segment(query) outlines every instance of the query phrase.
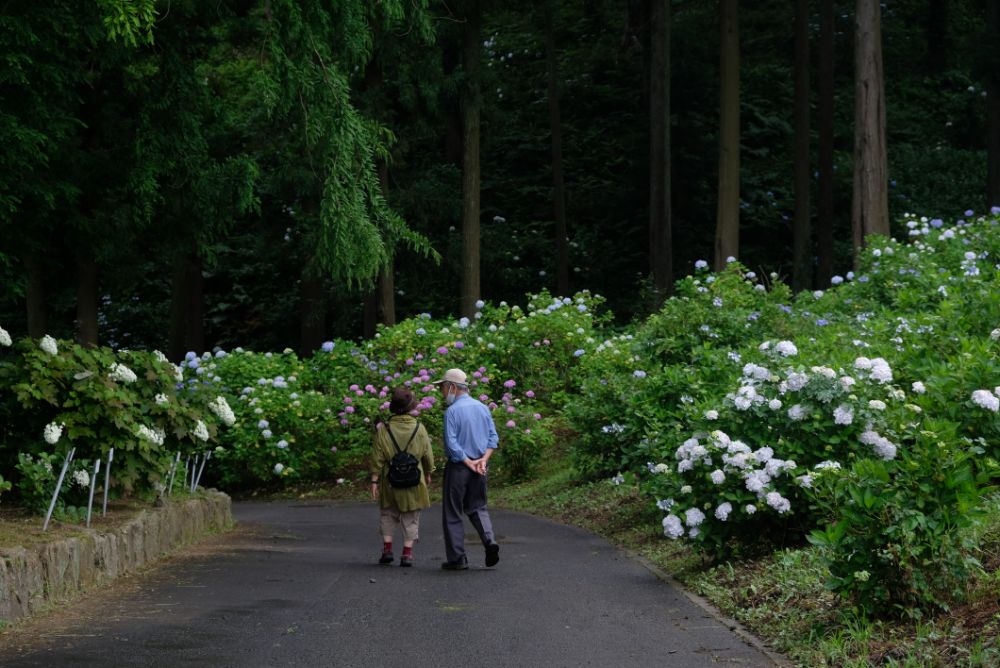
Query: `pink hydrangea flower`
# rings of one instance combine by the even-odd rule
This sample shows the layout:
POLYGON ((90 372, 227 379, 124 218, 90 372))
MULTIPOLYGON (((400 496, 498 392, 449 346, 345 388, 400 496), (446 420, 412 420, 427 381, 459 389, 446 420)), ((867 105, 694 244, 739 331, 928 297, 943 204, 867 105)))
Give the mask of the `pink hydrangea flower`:
POLYGON ((506 424, 507 428, 512 428, 516 427, 516 424, 514 420, 508 420, 506 424))

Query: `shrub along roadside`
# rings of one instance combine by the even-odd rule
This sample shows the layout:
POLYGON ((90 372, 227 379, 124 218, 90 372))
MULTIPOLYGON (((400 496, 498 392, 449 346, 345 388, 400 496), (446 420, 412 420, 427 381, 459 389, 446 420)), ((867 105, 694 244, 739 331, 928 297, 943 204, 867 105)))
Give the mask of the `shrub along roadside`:
POLYGON ((986 505, 985 520, 976 531, 985 573, 970 583, 967 600, 946 612, 920 620, 865 621, 851 614, 850 603, 825 587, 828 572, 819 549, 812 547, 779 551, 758 559, 710 566, 689 544, 665 540, 650 519, 658 515, 634 485, 613 485, 605 481, 579 481, 566 460, 552 459, 542 475, 530 482, 491 489, 491 502, 500 507, 527 512, 584 528, 626 549, 633 550, 685 584, 801 666, 849 666, 890 665, 927 667, 1000 665, 1000 495, 992 497, 986 505))

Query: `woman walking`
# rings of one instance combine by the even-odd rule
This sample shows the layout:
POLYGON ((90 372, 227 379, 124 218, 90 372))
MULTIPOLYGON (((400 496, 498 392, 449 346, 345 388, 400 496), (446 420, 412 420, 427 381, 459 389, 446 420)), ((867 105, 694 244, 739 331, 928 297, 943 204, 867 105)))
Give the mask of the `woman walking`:
POLYGON ((372 499, 378 502, 380 509, 379 529, 384 543, 378 564, 388 565, 394 561, 393 538, 397 528, 402 527, 403 545, 400 566, 409 567, 413 565, 412 546, 419 538, 420 511, 430 505, 428 490, 434 466, 431 444, 426 429, 409 413, 416 404, 412 391, 405 387, 398 387, 393 391, 389 407, 391 417, 377 428, 373 441, 370 462, 372 499), (405 473, 399 473, 406 463, 406 456, 398 457, 399 452, 411 455, 420 471, 407 480, 405 473))

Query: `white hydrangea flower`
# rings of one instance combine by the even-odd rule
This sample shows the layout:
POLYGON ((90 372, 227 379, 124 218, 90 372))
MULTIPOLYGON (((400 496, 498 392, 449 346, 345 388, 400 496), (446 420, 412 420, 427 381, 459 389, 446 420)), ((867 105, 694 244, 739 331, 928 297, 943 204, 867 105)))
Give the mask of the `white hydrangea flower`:
POLYGON ((169 401, 167 395, 163 393, 158 393, 155 397, 155 403, 158 405, 166 405, 169 401))
POLYGON ((980 389, 973 392, 971 398, 972 402, 978 406, 992 412, 998 412, 1000 409, 1000 399, 988 390, 984 390, 980 389))
POLYGON ((788 415, 791 420, 796 421, 800 421, 804 418, 806 414, 805 410, 801 404, 797 404, 788 409, 788 415))
POLYGON ((784 514, 791 511, 791 505, 789 500, 783 497, 777 492, 768 492, 765 497, 766 503, 780 514, 784 514))
POLYGON ((120 382, 129 383, 134 383, 137 379, 137 375, 129 368, 123 364, 115 362, 111 366, 109 376, 112 379, 120 382))
POLYGON ((7 347, 12 346, 12 340, 8 332, 0 326, 0 345, 7 347))
POLYGON ((732 505, 728 502, 724 502, 717 507, 715 511, 715 517, 721 521, 727 521, 729 515, 732 511, 732 505))
POLYGON ((652 472, 658 474, 663 474, 669 472, 670 468, 667 464, 663 463, 658 463, 652 468, 652 472))
POLYGON ((274 473, 279 475, 284 471, 285 467, 282 463, 277 463, 274 467, 274 473))
POLYGON ((768 446, 765 446, 760 448, 752 454, 759 463, 765 463, 773 458, 774 452, 772 448, 768 446))
POLYGON ((692 493, 692 486, 690 485, 685 485, 681 487, 680 492, 682 494, 688 494, 692 493))
POLYGON ((839 380, 839 381, 844 391, 849 391, 852 386, 856 384, 856 381, 853 377, 844 375, 839 380))
POLYGON ((842 404, 834 410, 834 423, 840 425, 850 425, 853 421, 853 408, 846 404, 842 404))
POLYGON ((884 460, 891 460, 895 458, 897 451, 897 446, 888 439, 882 436, 873 430, 869 429, 864 432, 859 436, 859 440, 864 444, 872 446, 876 454, 884 460))
POLYGON ((192 434, 197 438, 203 441, 208 441, 210 436, 207 427, 203 421, 198 420, 195 428, 192 434))
POLYGON ((785 357, 797 355, 798 351, 795 345, 791 341, 783 340, 775 343, 775 350, 780 354, 785 357))
POLYGON ((58 355, 58 348, 56 340, 52 337, 46 334, 40 341, 39 346, 43 351, 53 356, 58 355))
POLYGON ((693 464, 692 460, 688 459, 683 459, 678 462, 677 469, 677 473, 684 473, 693 469, 693 464))
POLYGON ((775 411, 780 410, 784 404, 780 400, 775 398, 768 402, 768 406, 770 410, 775 411))
POLYGON ((161 429, 154 429, 144 425, 139 425, 137 429, 136 436, 142 440, 148 441, 156 445, 163 445, 165 438, 165 432, 161 429))
POLYGON ((828 367, 824 366, 811 366, 811 371, 815 374, 822 376, 829 379, 834 379, 836 376, 836 372, 832 369, 828 367))
POLYGON ((990 338, 995 341, 1000 340, 1000 328, 995 328, 997 329, 992 330, 990 334, 990 338))
POLYGON ((82 469, 78 470, 73 473, 73 478, 74 482, 82 488, 87 488, 90 484, 90 477, 88 471, 82 469))
POLYGON ((719 415, 718 411, 714 410, 707 410, 704 414, 705 419, 714 421, 718 419, 719 415))
POLYGON ((235 422, 235 416, 227 401, 223 396, 219 395, 213 401, 208 404, 209 409, 227 426, 232 426, 235 422))
POLYGON ((175 367, 175 382, 183 382, 184 378, 183 366, 179 365, 175 367))
POLYGON ((718 485, 722 484, 725 480, 725 475, 723 471, 719 469, 715 469, 710 475, 711 480, 714 484, 718 485))
POLYGON ((840 469, 841 467, 840 463, 835 461, 830 460, 826 460, 819 463, 814 466, 814 470, 822 471, 823 470, 833 470, 840 469))
POLYGON ((757 509, 757 507, 753 504, 747 504, 744 508, 744 512, 749 515, 752 515, 756 513, 757 509))
POLYGON ((761 494, 766 486, 770 483, 771 480, 764 470, 756 470, 748 472, 745 476, 745 485, 747 490, 756 494, 761 494))
POLYGON ((675 540, 684 534, 684 530, 680 518, 675 515, 670 514, 663 519, 662 524, 665 536, 675 540))
POLYGON ((855 359, 854 366, 855 368, 861 370, 867 370, 872 368, 872 361, 866 357, 862 356, 855 359))
POLYGON ((44 440, 48 443, 54 445, 60 440, 63 430, 64 425, 57 425, 55 422, 47 424, 44 428, 43 433, 44 440))
POLYGON ((893 377, 891 368, 885 360, 881 358, 872 359, 872 367, 870 372, 871 378, 883 384, 891 381, 893 377))
POLYGON ((665 512, 669 512, 675 503, 673 498, 657 500, 657 508, 665 512))
POLYGON ((886 403, 880 400, 874 399, 868 402, 869 407, 875 410, 882 411, 886 409, 886 403))
POLYGON ((704 513, 698 508, 690 508, 685 511, 685 524, 689 527, 696 527, 702 524, 705 518, 704 513))
POLYGON ((808 377, 805 373, 792 372, 785 382, 788 390, 793 391, 799 391, 807 385, 808 381, 808 377))

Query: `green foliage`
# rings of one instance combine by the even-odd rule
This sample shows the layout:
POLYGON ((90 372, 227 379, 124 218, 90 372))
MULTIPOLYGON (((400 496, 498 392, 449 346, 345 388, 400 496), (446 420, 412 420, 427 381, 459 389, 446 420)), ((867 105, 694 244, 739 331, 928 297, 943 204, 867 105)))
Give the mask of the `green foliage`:
POLYGON ((996 266, 1000 229, 997 216, 972 218, 953 226, 909 215, 900 223, 915 238, 910 245, 873 237, 856 271, 830 289, 791 297, 781 285, 756 286, 756 276, 735 265, 720 274, 684 279, 673 298, 621 349, 610 339, 582 370, 592 375, 580 382, 586 393, 566 411, 587 431, 574 446, 575 462, 587 472, 606 475, 622 470, 664 514, 663 531, 670 538, 684 537, 714 558, 761 552, 777 545, 800 543, 811 530, 855 511, 861 497, 882 499, 870 514, 835 523, 829 537, 855 522, 857 537, 832 551, 831 564, 850 553, 854 569, 871 575, 864 587, 844 579, 843 564, 836 566, 835 589, 850 594, 864 612, 883 614, 912 603, 917 610, 944 602, 971 563, 967 526, 955 516, 972 517, 983 492, 998 475, 997 452, 1000 365, 996 266), (858 567, 858 560, 883 558, 858 546, 861 539, 903 547, 891 560, 858 567), (836 501, 818 501, 812 486, 827 479, 843 480, 836 501), (907 569, 902 585, 887 581, 893 568, 907 569), (932 564, 946 562, 958 570, 939 573, 932 564))
MULTIPOLYGON (((19 453, 16 468, 21 477, 17 485, 17 496, 21 506, 41 515, 47 512, 65 457, 54 454, 39 453, 34 459, 30 454, 19 453)), ((53 514, 56 518, 73 520, 77 508, 87 505, 90 483, 91 463, 84 460, 78 460, 74 458, 64 477, 63 484, 53 514)))
POLYGON ((828 586, 834 591, 849 598, 863 615, 881 614, 918 615, 928 607, 948 608, 951 597, 961 596, 967 579, 982 568, 973 556, 975 545, 968 531, 982 515, 981 504, 984 484, 995 471, 975 475, 972 461, 985 451, 957 438, 952 424, 942 424, 937 431, 922 430, 911 435, 897 460, 889 461, 858 460, 849 470, 827 472, 818 477, 814 497, 833 522, 829 527, 812 531, 808 540, 822 548, 829 572, 828 586))
POLYGON ((85 348, 76 344, 47 338, 39 344, 24 338, 14 345, 15 357, 0 362, 0 381, 4 419, 0 453, 0 467, 7 474, 19 463, 22 475, 31 477, 23 483, 15 479, 15 488, 28 496, 27 502, 34 504, 39 479, 38 466, 61 459, 70 448, 76 448, 75 462, 83 463, 106 458, 113 448, 113 484, 121 495, 146 494, 162 488, 174 452, 201 453, 215 433, 219 419, 211 415, 207 403, 196 403, 175 389, 177 369, 158 353, 116 352, 106 348, 85 348))
POLYGON ((113 40, 120 39, 128 45, 135 47, 141 41, 151 45, 153 41, 153 28, 156 18, 155 0, 99 0, 99 5, 103 14, 103 21, 109 37, 113 40))

